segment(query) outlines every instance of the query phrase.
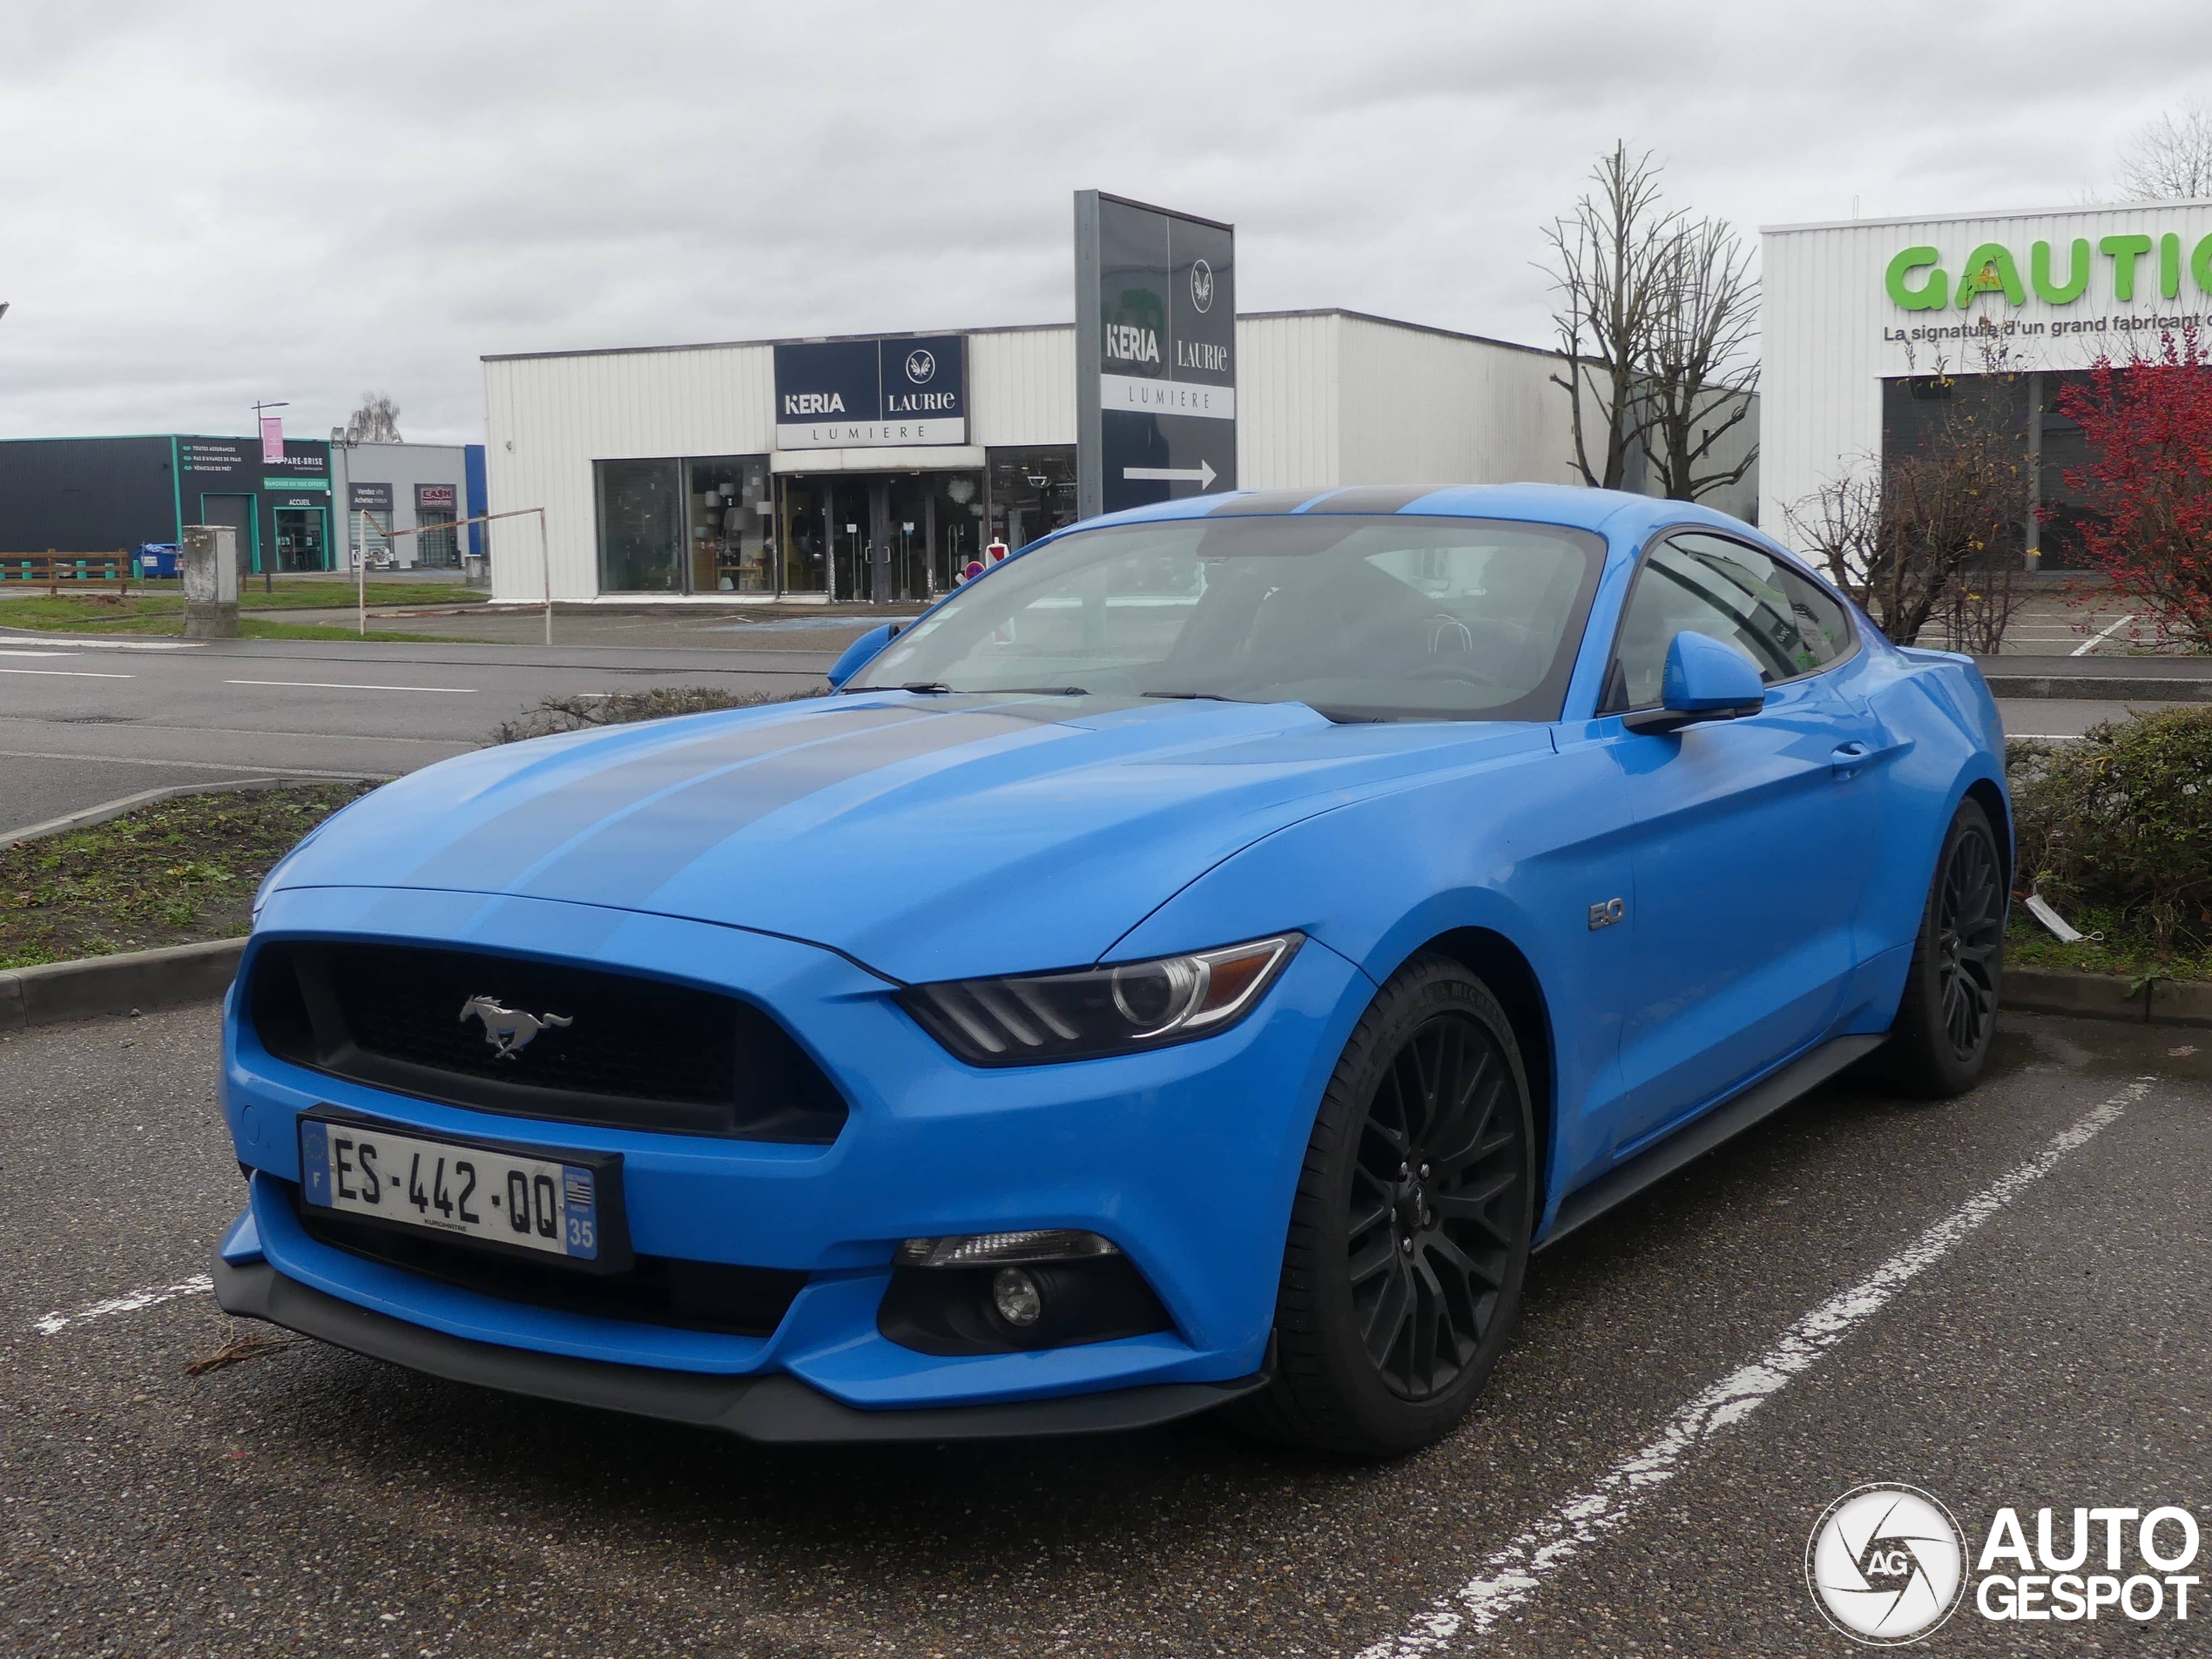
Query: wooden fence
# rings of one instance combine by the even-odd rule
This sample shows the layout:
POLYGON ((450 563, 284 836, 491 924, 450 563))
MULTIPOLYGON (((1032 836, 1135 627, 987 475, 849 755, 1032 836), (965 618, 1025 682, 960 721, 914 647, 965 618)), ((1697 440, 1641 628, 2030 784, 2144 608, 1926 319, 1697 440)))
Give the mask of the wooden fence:
POLYGON ((0 553, 0 590, 13 586, 44 583, 51 596, 58 597, 65 588, 73 591, 94 587, 111 588, 119 594, 126 593, 132 571, 132 555, 124 550, 92 553, 48 551, 41 553, 0 553))

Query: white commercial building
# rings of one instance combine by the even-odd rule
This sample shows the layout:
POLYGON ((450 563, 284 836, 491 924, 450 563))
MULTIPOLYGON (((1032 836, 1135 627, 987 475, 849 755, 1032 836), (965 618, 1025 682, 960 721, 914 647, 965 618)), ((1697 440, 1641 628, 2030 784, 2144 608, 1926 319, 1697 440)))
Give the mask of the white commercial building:
POLYGON ((469 489, 469 446, 408 443, 334 443, 330 447, 331 499, 345 517, 335 541, 348 551, 337 568, 352 568, 365 543, 372 566, 459 568, 462 551, 471 550, 474 537, 452 527, 481 511, 469 489))
POLYGON ((2017 550, 2047 567, 2069 562, 2064 472, 2085 461, 2079 428, 2060 411, 2059 390, 2101 355, 2123 363, 2135 349, 2155 353, 2161 334, 2212 314, 2212 202, 2128 205, 1768 227, 1763 233, 1762 525, 1786 542, 1796 541, 1785 516, 1827 482, 1912 452, 1943 428, 1943 415, 1969 401, 2000 430, 2017 433, 2025 456, 2017 550), (2037 507, 2056 510, 2054 523, 2040 523, 2037 507))
MULTIPOLYGON (((489 507, 496 512, 543 508, 548 558, 541 566, 536 525, 525 518, 496 523, 491 543, 495 598, 537 600, 547 576, 556 600, 667 598, 921 599, 947 589, 994 539, 1014 548, 1074 517, 1076 419, 1076 329, 1064 326, 495 356, 485 359, 489 507)), ((1567 394, 1553 381, 1561 361, 1548 351, 1338 310, 1245 314, 1236 322, 1237 484, 1246 489, 1575 480, 1567 394)), ((1750 481, 1722 507, 1748 510, 1756 482, 1750 481)))

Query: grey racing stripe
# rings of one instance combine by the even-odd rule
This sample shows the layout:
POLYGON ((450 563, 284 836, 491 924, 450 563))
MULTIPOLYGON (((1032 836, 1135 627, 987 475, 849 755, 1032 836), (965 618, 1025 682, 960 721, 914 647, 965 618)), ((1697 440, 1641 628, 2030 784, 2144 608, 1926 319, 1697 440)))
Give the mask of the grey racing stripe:
MULTIPOLYGON (((521 871, 554 854, 583 831, 630 805, 706 775, 751 763, 779 751, 838 739, 887 726, 928 723, 928 709, 879 706, 818 712, 801 717, 708 732, 697 740, 658 745, 636 757, 577 775, 543 791, 529 788, 534 768, 525 769, 496 787, 513 792, 517 802, 435 852, 400 884, 496 892, 521 871)), ((573 762, 564 753, 540 764, 556 775, 573 762)))
POLYGON ((1286 515, 1327 493, 1307 489, 1253 491, 1230 498, 1209 510, 1205 516, 1212 517, 1286 515))
POLYGON ((1354 487, 1335 491, 1306 509, 1311 515, 1356 514, 1395 514, 1416 501, 1437 493, 1438 486, 1430 485, 1412 488, 1374 486, 1354 487))
MULTIPOLYGON (((516 884, 546 894, 588 896, 595 902, 618 906, 640 905, 679 872, 754 822, 826 789, 907 761, 1013 736, 1050 741, 1052 727, 985 710, 938 714, 852 733, 832 741, 787 747, 668 791, 651 802, 650 834, 624 827, 618 808, 599 822, 582 826, 575 838, 516 884)), ((1062 736, 1085 735, 1074 727, 1061 727, 1062 736)))

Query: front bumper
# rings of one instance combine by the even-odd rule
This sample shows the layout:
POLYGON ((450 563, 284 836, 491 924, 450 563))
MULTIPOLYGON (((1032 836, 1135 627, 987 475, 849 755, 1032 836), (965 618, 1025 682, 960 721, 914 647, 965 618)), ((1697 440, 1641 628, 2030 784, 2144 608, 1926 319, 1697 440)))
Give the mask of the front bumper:
POLYGON ((225 1248, 221 1278, 278 1323, 426 1370, 526 1393, 592 1401, 775 1438, 944 1438, 954 1433, 1020 1434, 1131 1426, 1200 1411, 1263 1382, 1288 1213, 1315 1106, 1362 995, 1356 968, 1316 943, 1299 952, 1260 1009, 1233 1030, 1194 1043, 1104 1061, 993 1071, 962 1066, 898 1008, 885 981, 832 953, 791 941, 659 917, 541 900, 389 890, 318 889, 273 894, 254 939, 351 935, 567 960, 734 991, 772 1012, 846 1096, 851 1116, 833 1145, 791 1145, 528 1120, 415 1099, 293 1066, 262 1050, 235 991, 226 1022, 225 1105, 239 1158, 255 1171, 251 1249, 225 1248), (631 1243, 641 1254, 805 1272, 807 1280, 772 1333, 747 1337, 556 1311, 441 1284, 321 1244, 301 1230, 280 1183, 298 1182, 297 1115, 324 1103, 415 1129, 530 1146, 620 1153, 631 1243), (1113 1238, 1159 1298, 1173 1328, 1143 1336, 1007 1354, 923 1354, 886 1339, 875 1321, 900 1239, 1033 1227, 1081 1228, 1113 1238), (921 1416, 1104 1397, 1127 1395, 1122 1406, 1066 1406, 1070 1426, 923 1428, 921 1416), (909 1428, 826 1433, 844 1413, 915 1418, 909 1428))
POLYGON ((772 1443, 894 1442, 1076 1435, 1151 1427, 1214 1409, 1267 1385, 1273 1367, 1225 1383, 1165 1384, 996 1405, 865 1412, 840 1404, 787 1374, 722 1377, 589 1361, 456 1338, 367 1309, 287 1278, 263 1261, 235 1264, 219 1258, 213 1270, 215 1298, 226 1313, 266 1321, 363 1355, 452 1380, 519 1394, 663 1420, 772 1443))

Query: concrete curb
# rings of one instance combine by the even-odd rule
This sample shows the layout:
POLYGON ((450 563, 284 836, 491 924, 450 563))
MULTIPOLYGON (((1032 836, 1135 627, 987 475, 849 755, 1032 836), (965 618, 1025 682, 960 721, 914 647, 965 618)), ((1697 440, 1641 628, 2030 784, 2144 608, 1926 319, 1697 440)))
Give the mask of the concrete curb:
POLYGON ((234 978, 246 940, 231 939, 0 971, 0 1031, 13 1031, 94 1015, 121 1014, 221 998, 234 978))
POLYGON ((2005 972, 2002 1006, 2018 1010, 2155 1024, 2212 1026, 2212 981, 2154 981, 2147 990, 2129 994, 2130 981, 2123 976, 2012 968, 2005 972))
POLYGON ((17 830, 0 832, 0 847, 105 823, 139 809, 174 799, 211 793, 307 786, 320 782, 388 782, 383 775, 336 772, 290 772, 281 777, 261 776, 148 790, 17 830))
POLYGON ((2125 702, 2212 702, 2212 678, 2153 678, 2118 675, 1994 675, 1984 672, 1993 698, 2013 699, 2063 699, 2125 702))
POLYGON ((164 787, 140 792, 52 819, 11 831, 0 832, 0 847, 105 823, 143 807, 187 796, 239 790, 264 790, 308 780, 260 776, 201 784, 164 787))

